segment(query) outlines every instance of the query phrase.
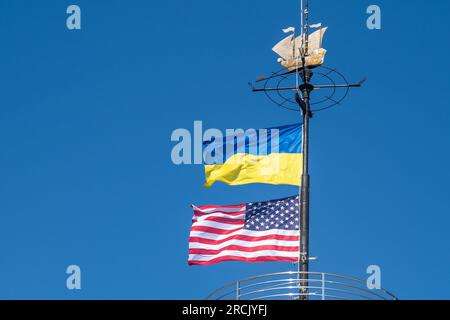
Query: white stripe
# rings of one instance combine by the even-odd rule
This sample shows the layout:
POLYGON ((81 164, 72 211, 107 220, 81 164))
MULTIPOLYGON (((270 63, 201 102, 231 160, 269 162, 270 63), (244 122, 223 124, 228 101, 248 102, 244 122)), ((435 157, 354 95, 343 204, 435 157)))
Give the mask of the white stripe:
POLYGON ((218 212, 229 212, 233 213, 234 212, 238 212, 245 211, 245 205, 242 207, 235 208, 223 207, 218 207, 201 209, 201 208, 194 206, 193 207, 194 210, 199 211, 206 214, 220 211, 218 212))
POLYGON ((291 252, 274 250, 267 250, 252 252, 246 252, 234 250, 225 250, 216 255, 194 254, 189 254, 189 260, 203 261, 207 261, 221 257, 230 255, 235 256, 246 258, 252 258, 265 256, 280 257, 287 257, 298 258, 298 252, 296 251, 291 252))
POLYGON ((264 231, 254 231, 245 229, 241 229, 234 232, 227 234, 216 234, 207 232, 199 231, 191 231, 190 234, 191 237, 199 237, 207 239, 219 240, 227 238, 234 235, 245 235, 254 237, 258 237, 270 235, 293 236, 299 236, 299 230, 281 230, 275 229, 264 231))
POLYGON ((210 217, 221 217, 231 219, 245 219, 245 213, 234 216, 228 215, 230 214, 218 213, 213 213, 202 216, 196 216, 194 215, 193 219, 198 221, 202 221, 205 220, 210 217))
POLYGON ((253 247, 267 245, 281 246, 292 247, 299 247, 299 241, 283 241, 273 240, 267 239, 269 240, 251 241, 247 241, 231 239, 231 240, 225 242, 220 244, 208 244, 196 242, 189 242, 189 248, 195 248, 211 250, 219 250, 227 246, 232 245, 236 245, 246 247, 253 247))
POLYGON ((196 221, 192 223, 193 228, 194 227, 199 227, 197 226, 216 228, 222 230, 231 230, 244 227, 243 226, 243 224, 234 224, 222 223, 214 221, 210 221, 207 220, 203 221, 196 221))

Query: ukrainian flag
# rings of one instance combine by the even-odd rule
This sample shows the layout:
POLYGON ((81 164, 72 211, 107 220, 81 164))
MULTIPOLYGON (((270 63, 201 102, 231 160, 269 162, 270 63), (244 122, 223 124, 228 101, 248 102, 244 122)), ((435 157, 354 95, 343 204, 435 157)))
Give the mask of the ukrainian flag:
POLYGON ((242 129, 240 135, 235 133, 222 138, 202 143, 205 162, 206 187, 210 187, 214 182, 219 181, 231 185, 238 185, 254 183, 300 185, 303 158, 302 149, 302 124, 294 124, 271 128, 256 130, 247 130, 244 134, 242 129))

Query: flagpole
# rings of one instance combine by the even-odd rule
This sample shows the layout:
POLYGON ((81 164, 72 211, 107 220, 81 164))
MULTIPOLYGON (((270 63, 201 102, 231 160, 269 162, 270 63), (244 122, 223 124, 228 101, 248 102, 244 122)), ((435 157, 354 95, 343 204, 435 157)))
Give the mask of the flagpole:
POLYGON ((310 93, 313 88, 309 83, 313 73, 305 67, 305 57, 308 53, 308 33, 309 29, 308 16, 308 0, 305 0, 304 21, 304 45, 302 55, 302 69, 297 71, 301 77, 304 83, 299 88, 302 93, 302 100, 297 94, 297 100, 302 111, 303 125, 302 140, 303 160, 301 181, 300 194, 300 208, 299 212, 300 218, 300 251, 299 255, 300 291, 300 298, 303 300, 308 300, 308 291, 309 251, 309 215, 310 187, 309 164, 309 121, 311 116, 310 103, 310 93))

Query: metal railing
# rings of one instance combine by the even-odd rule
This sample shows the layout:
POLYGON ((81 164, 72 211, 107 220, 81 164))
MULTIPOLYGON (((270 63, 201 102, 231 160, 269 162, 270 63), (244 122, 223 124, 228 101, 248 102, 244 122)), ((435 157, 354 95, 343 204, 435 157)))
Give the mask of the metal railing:
POLYGON ((310 300, 397 300, 396 297, 385 289, 369 289, 366 284, 366 281, 346 276, 336 274, 317 272, 286 272, 274 273, 256 276, 236 281, 225 286, 211 293, 206 299, 219 300, 284 300, 289 299, 296 300, 306 298, 310 300), (308 276, 307 284, 300 276, 305 274, 309 275, 308 276))

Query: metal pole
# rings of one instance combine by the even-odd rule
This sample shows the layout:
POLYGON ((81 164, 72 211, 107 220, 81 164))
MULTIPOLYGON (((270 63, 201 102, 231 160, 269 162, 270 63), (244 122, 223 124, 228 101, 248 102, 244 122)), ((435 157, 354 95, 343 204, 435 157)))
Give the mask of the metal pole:
POLYGON ((309 163, 309 132, 310 108, 310 95, 311 87, 309 84, 309 80, 312 75, 310 70, 306 69, 304 72, 304 84, 301 86, 304 104, 303 115, 303 160, 300 195, 300 264, 302 293, 302 297, 306 300, 308 296, 306 296, 308 284, 309 258, 309 212, 310 188, 309 163))
POLYGON ((321 298, 323 300, 325 300, 325 273, 322 273, 322 277, 321 281, 322 279, 321 284, 322 282, 321 298))
POLYGON ((309 27, 308 18, 308 10, 309 5, 308 0, 306 0, 304 13, 305 17, 304 35, 305 43, 305 50, 303 51, 302 62, 302 70, 296 70, 302 76, 303 84, 299 87, 302 93, 303 99, 298 101, 299 104, 302 111, 303 123, 303 131, 302 136, 303 148, 303 161, 301 181, 300 194, 300 253, 299 257, 300 285, 300 296, 302 300, 308 300, 308 287, 309 255, 309 195, 310 191, 309 160, 309 122, 311 114, 310 105, 310 92, 314 89, 309 83, 313 74, 305 65, 305 57, 308 53, 308 31, 309 27))
POLYGON ((303 30, 305 37, 305 54, 308 54, 308 41, 309 23, 309 1, 307 0, 305 1, 304 20, 304 30, 303 30))

